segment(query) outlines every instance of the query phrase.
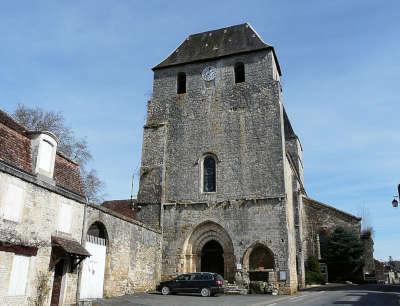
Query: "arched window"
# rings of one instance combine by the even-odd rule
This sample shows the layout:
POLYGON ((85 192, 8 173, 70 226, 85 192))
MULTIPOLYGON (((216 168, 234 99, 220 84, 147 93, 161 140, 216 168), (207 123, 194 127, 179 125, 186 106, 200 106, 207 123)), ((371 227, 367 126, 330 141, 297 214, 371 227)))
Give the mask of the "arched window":
POLYGON ((238 83, 245 82, 245 67, 243 63, 241 62, 237 62, 235 65, 234 69, 235 75, 235 83, 238 83))
POLYGON ((183 72, 179 72, 177 76, 177 93, 180 94, 186 93, 186 74, 183 72))
POLYGON ((203 163, 203 192, 215 192, 216 190, 216 161, 214 157, 210 155, 209 155, 204 158, 203 163))

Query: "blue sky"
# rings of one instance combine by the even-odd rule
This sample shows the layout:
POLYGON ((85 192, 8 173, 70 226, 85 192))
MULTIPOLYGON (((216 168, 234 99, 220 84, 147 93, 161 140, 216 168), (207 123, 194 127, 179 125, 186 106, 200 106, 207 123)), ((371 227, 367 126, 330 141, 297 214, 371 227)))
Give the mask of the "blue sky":
POLYGON ((311 197, 358 215, 367 210, 368 221, 375 229, 375 257, 385 259, 390 255, 400 259, 400 208, 394 210, 390 204, 400 177, 399 89, 400 83, 400 1, 359 1, 341 0, 319 1, 129 1, 49 1, 1 1, 0 9, 0 107, 10 113, 20 103, 63 112, 69 124, 78 135, 87 137, 94 159, 92 164, 106 183, 108 199, 130 197, 130 177, 139 167, 146 102, 151 93, 152 81, 151 67, 160 62, 189 34, 249 21, 266 42, 275 46, 283 73, 285 105, 294 127, 302 142, 304 154, 306 189, 311 197))

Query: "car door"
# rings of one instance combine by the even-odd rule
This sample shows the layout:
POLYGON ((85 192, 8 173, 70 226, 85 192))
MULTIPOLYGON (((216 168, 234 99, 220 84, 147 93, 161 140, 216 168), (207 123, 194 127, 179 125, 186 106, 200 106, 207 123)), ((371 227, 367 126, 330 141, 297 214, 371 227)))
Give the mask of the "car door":
POLYGON ((200 277, 199 279, 200 274, 195 273, 190 275, 190 279, 186 282, 188 283, 187 288, 187 292, 194 293, 198 292, 200 277))
POLYGON ((188 274, 181 274, 183 275, 179 275, 176 279, 176 286, 174 291, 176 292, 180 292, 184 293, 189 291, 190 281, 190 275, 188 274))

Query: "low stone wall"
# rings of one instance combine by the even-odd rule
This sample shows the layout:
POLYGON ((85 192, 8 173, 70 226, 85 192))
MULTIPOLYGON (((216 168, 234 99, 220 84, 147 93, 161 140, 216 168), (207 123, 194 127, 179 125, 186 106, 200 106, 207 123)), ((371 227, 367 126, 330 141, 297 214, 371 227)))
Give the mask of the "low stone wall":
POLYGON ((154 289, 160 279, 161 263, 161 233, 157 230, 150 227, 138 221, 131 219, 100 206, 91 205, 87 207, 86 226, 84 233, 86 233, 91 224, 95 222, 100 222, 105 226, 107 233, 107 249, 105 273, 104 284, 104 295, 107 297, 124 295, 140 291, 146 291, 154 289))

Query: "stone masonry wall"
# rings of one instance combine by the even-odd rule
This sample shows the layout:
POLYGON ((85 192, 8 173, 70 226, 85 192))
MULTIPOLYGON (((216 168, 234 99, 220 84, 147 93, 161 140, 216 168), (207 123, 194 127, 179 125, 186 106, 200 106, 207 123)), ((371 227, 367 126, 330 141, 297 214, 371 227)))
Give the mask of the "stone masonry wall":
POLYGON ((118 296, 139 291, 153 290, 160 279, 161 261, 161 233, 139 222, 117 214, 105 208, 91 205, 87 211, 86 233, 91 224, 97 221, 101 222, 106 228, 108 237, 104 286, 104 290, 105 296, 118 296))
POLYGON ((210 221, 219 225, 226 231, 232 242, 234 251, 234 264, 243 262, 245 251, 257 242, 261 243, 268 247, 273 252, 276 266, 276 271, 281 270, 289 271, 287 247, 288 242, 287 230, 286 226, 285 199, 277 199, 261 200, 227 201, 219 203, 199 204, 185 204, 168 205, 164 206, 163 223, 164 232, 163 255, 163 267, 162 278, 169 278, 183 272, 184 268, 184 262, 187 250, 185 248, 187 243, 197 226, 210 221))
POLYGON ((361 225, 361 219, 343 212, 324 204, 320 203, 305 197, 303 198, 304 206, 304 214, 303 225, 304 235, 306 238, 306 250, 307 258, 311 256, 319 257, 319 238, 318 236, 320 232, 328 232, 332 231, 337 227, 343 227, 352 229, 358 233, 360 233, 361 225))
POLYGON ((152 191, 145 194, 147 190, 162 190, 165 202, 184 201, 218 201, 226 199, 273 196, 284 194, 282 140, 279 96, 280 92, 279 83, 273 80, 271 64, 272 52, 263 51, 247 55, 231 57, 205 63, 192 64, 155 71, 153 98, 148 107, 147 127, 144 132, 142 174, 138 202, 144 202, 148 199, 152 199, 152 191), (204 153, 213 153, 218 157, 217 175, 218 179, 217 194, 204 194, 200 192, 201 184, 200 180, 199 161, 204 153), (246 64, 246 82, 234 84, 233 66, 238 60, 246 64), (176 74, 181 71, 187 72, 187 94, 176 95, 176 74), (218 70, 214 85, 207 84, 201 78, 201 70, 207 66, 214 66, 218 70), (156 179, 148 180, 145 174, 149 173, 148 169, 160 169, 161 162, 165 172, 154 170, 156 179), (165 185, 150 188, 149 184, 161 184, 165 185))
MULTIPOLYGON (((258 51, 209 61, 202 63, 194 63, 157 70, 154 75, 153 96, 148 106, 148 115, 144 132, 143 155, 138 202, 156 203, 153 190, 161 191, 157 196, 160 202, 173 205, 166 205, 161 216, 163 227, 163 277, 170 277, 182 270, 181 261, 183 243, 195 226, 210 219, 225 228, 233 239, 236 261, 241 262, 245 249, 258 240, 266 243, 276 255, 277 269, 287 270, 289 286, 297 289, 295 238, 291 195, 292 182, 285 182, 285 146, 283 122, 283 107, 281 101, 281 87, 275 76, 272 51, 258 51), (216 193, 202 193, 201 160, 206 153, 214 154, 217 159, 216 175, 217 179, 216 193), (239 61, 245 64, 246 82, 235 84, 233 66, 239 61), (176 79, 179 72, 186 72, 187 92, 183 94, 176 94, 176 79), (216 67, 216 78, 210 82, 202 81, 201 71, 208 66, 216 67), (287 195, 290 201, 282 200, 275 203, 275 199, 285 199, 287 195)), ((150 205, 141 209, 149 209, 150 205)))
MULTIPOLYGON (((4 172, 0 172, 0 212, 8 186, 13 185, 22 188, 24 205, 20 222, 9 221, 0 217, 0 241, 9 242, 13 244, 37 247, 38 251, 36 256, 30 256, 28 279, 25 294, 20 296, 8 296, 8 290, 14 252, 0 251, 0 295, 1 305, 30 305, 36 298, 38 293, 37 288, 39 275, 44 274, 47 280, 47 284, 50 289, 45 305, 49 305, 54 274, 54 269, 50 268, 51 264, 50 256, 52 251, 51 242, 52 235, 74 240, 81 242, 82 230, 85 204, 68 198, 4 172), (57 221, 61 203, 72 206, 71 230, 68 234, 57 230, 57 221)), ((95 221, 102 221, 107 229, 109 237, 105 283, 105 295, 110 296, 117 296, 128 292, 149 290, 154 288, 160 277, 161 247, 161 234, 155 230, 138 222, 97 206, 88 206, 87 225, 95 221)), ((76 303, 78 275, 78 270, 66 272, 63 282, 61 298, 61 305, 71 305, 76 303)))
MULTIPOLYGON (((38 252, 36 256, 31 256, 30 261, 28 279, 25 295, 21 296, 8 296, 8 288, 14 253, 0 251, 0 299, 4 305, 26 305, 37 297, 37 278, 40 273, 47 274, 48 284, 52 289, 53 272, 49 271, 51 248, 51 235, 63 236, 69 239, 74 239, 80 241, 83 218, 83 205, 80 203, 62 196, 3 172, 0 172, 0 208, 9 185, 14 185, 23 189, 23 201, 24 205, 20 222, 15 222, 4 219, 0 219, 0 240, 10 242, 14 244, 21 244, 31 246, 38 247, 38 252), (61 203, 69 204, 72 208, 72 221, 70 233, 62 233, 57 231, 57 225, 58 211, 61 203)), ((76 296, 76 272, 66 274, 63 298, 63 303, 66 305, 74 303, 76 296)))

